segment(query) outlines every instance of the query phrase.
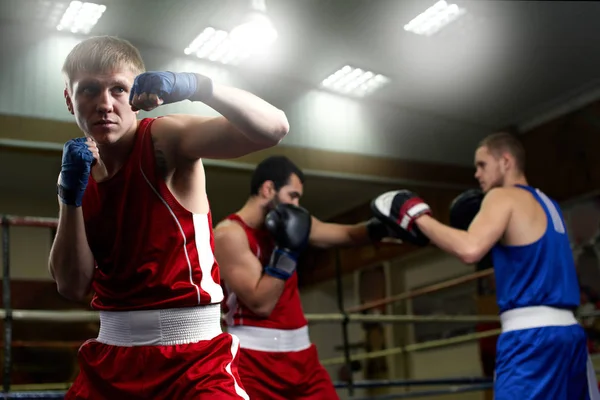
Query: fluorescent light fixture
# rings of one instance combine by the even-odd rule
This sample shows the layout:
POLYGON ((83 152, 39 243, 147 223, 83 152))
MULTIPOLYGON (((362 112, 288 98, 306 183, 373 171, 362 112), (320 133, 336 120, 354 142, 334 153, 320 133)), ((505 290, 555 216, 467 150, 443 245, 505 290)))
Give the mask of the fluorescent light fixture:
POLYGON ((94 3, 76 1, 72 1, 62 17, 57 27, 58 31, 68 30, 74 33, 80 33, 87 34, 96 24, 106 9, 106 6, 94 3))
POLYGON ((235 65, 250 55, 250 51, 240 46, 236 45, 235 41, 231 39, 230 35, 228 32, 210 27, 207 27, 204 31, 197 36, 188 46, 183 52, 188 55, 194 55, 199 58, 208 60, 224 64, 230 64, 235 65))
POLYGON ((277 32, 269 18, 263 13, 254 12, 247 17, 243 23, 233 29, 230 33, 230 38, 241 46, 250 48, 253 53, 267 48, 274 43, 278 36, 277 32))
POLYGON ((432 6, 416 17, 404 26, 404 30, 420 35, 431 36, 458 18, 466 12, 465 8, 461 8, 454 4, 449 4, 444 0, 440 0, 432 6))
MULTIPOLYGON (((185 55, 194 55, 199 58, 224 64, 236 65, 271 44, 274 39, 273 36, 269 36, 270 40, 264 43, 261 40, 259 44, 251 39, 258 39, 249 35, 241 38, 225 31, 216 29, 212 27, 207 27, 204 31, 197 36, 184 50, 185 55)), ((239 35, 241 31, 235 31, 239 35)))
POLYGON ((363 97, 373 92, 389 82, 389 79, 383 75, 346 65, 323 80, 322 86, 336 92, 353 96, 363 97))
POLYGON ((33 20, 37 23, 42 24, 49 28, 55 28, 58 24, 64 12, 68 6, 68 4, 60 2, 53 2, 49 0, 37 0, 33 8, 33 3, 31 8, 36 10, 27 10, 32 14, 33 20))
POLYGON ((266 0, 251 0, 251 11, 243 19, 240 25, 236 26, 229 32, 208 27, 195 38, 184 50, 185 55, 194 55, 199 58, 225 64, 236 65, 251 56, 264 55, 266 50, 277 40, 278 33, 266 13, 266 0))

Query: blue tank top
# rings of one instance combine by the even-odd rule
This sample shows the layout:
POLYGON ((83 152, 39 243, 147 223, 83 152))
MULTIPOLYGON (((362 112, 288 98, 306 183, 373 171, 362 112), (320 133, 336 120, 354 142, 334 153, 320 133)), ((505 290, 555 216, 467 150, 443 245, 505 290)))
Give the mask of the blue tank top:
POLYGON ((560 308, 573 309, 578 307, 580 300, 579 285, 573 255, 566 230, 566 226, 558 204, 538 189, 522 185, 517 186, 530 192, 541 205, 545 212, 548 219, 547 229, 541 238, 533 243, 521 246, 505 246, 498 243, 492 248, 492 256, 495 275, 497 294, 497 302, 501 312, 516 308, 542 305, 560 308))

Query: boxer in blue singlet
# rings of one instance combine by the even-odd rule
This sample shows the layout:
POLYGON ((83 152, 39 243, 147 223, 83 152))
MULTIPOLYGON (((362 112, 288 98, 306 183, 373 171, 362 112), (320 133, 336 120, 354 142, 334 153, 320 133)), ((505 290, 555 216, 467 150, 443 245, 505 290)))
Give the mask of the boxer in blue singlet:
MULTIPOLYGON (((502 329, 497 346, 494 388, 495 400, 519 399, 552 400, 600 400, 595 373, 588 354, 586 334, 574 316, 574 310, 579 306, 580 288, 564 220, 558 204, 541 191, 528 185, 524 172, 525 152, 517 138, 507 133, 496 133, 484 139, 475 153, 476 177, 482 189, 477 209, 466 223, 466 230, 445 225, 432 218, 429 206, 417 195, 408 191, 389 192, 373 202, 373 207, 388 224, 393 221, 405 230, 422 232, 438 247, 470 264, 477 262, 490 252, 493 261, 502 329)), ((466 214, 459 207, 473 207, 474 191, 467 191, 452 203, 451 214, 466 214)))

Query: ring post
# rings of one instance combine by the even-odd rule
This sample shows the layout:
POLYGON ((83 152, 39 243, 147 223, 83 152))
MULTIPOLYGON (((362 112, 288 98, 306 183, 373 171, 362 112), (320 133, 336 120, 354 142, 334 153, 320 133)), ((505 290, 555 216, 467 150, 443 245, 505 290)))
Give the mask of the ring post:
POLYGON ((352 362, 350 358, 348 331, 349 318, 344 308, 343 289, 340 255, 340 251, 336 250, 335 266, 336 274, 337 297, 339 310, 343 317, 342 322, 343 350, 344 351, 345 365, 348 370, 349 381, 347 387, 349 396, 352 397, 354 392, 353 383, 353 377, 352 362))
POLYGON ((10 390, 11 381, 12 361, 12 316, 11 299, 10 276, 9 238, 9 221, 7 217, 3 215, 1 220, 2 224, 2 241, 3 263, 3 280, 2 284, 3 292, 3 307, 5 312, 4 321, 4 359, 3 392, 7 394, 10 390))

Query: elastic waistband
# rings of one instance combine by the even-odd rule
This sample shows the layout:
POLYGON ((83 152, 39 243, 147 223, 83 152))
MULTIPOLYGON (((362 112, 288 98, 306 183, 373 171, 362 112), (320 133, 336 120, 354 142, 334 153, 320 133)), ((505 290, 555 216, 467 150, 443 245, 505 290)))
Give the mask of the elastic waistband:
POLYGON ((210 340, 222 333, 220 321, 221 316, 219 303, 211 305, 185 308, 153 310, 100 312, 100 328, 97 341, 110 345, 127 347, 153 345, 158 346, 194 343, 204 340, 210 340))
POLYGON ((240 341, 240 347, 245 349, 269 352, 288 352, 305 350, 311 346, 307 326, 292 330, 285 330, 248 326, 234 326, 228 328, 228 333, 232 334, 238 337, 240 341))
POLYGON ((502 328, 502 332, 535 328, 554 326, 566 326, 578 324, 573 312, 569 310, 556 308, 545 306, 534 306, 519 308, 503 312, 500 316, 502 328))

